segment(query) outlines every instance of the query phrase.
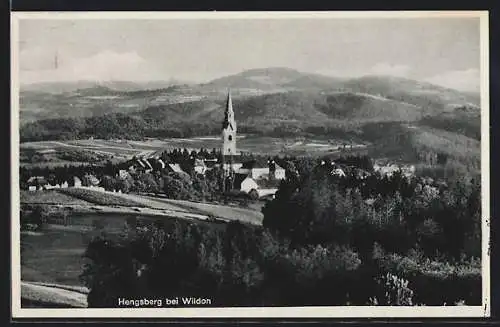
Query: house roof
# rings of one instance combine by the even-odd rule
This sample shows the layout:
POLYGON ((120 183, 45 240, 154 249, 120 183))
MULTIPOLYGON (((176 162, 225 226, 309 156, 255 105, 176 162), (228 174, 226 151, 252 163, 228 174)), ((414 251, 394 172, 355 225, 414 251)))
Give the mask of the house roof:
POLYGON ((180 168, 180 165, 178 164, 168 164, 168 165, 172 171, 179 173, 185 172, 180 168))
POLYGON ((141 160, 144 162, 147 168, 152 169, 154 168, 152 167, 151 163, 146 159, 141 160))
POLYGON ((48 183, 45 177, 41 176, 33 176, 29 178, 27 182, 28 184, 37 183, 42 184, 46 184, 48 183))
POLYGON ((162 168, 162 169, 166 167, 166 165, 164 161, 160 158, 157 159, 157 160, 160 164, 162 168))

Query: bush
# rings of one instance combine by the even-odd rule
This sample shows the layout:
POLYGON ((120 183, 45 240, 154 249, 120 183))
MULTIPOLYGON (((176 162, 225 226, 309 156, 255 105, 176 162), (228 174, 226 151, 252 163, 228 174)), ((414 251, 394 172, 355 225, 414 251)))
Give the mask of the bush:
POLYGON ((443 261, 432 260, 421 256, 419 257, 414 255, 406 256, 395 254, 379 254, 376 260, 381 270, 399 276, 408 280, 409 282, 408 286, 414 291, 414 300, 416 304, 435 305, 452 305, 463 300, 468 305, 481 305, 481 269, 480 260, 472 259, 468 262, 454 263, 443 261))
POLYGON ((36 205, 32 207, 26 207, 21 209, 20 216, 20 220, 21 230, 37 229, 41 229, 47 222, 49 215, 49 211, 47 207, 42 205, 36 205))
POLYGON ((408 281, 390 273, 385 274, 377 279, 377 283, 379 287, 381 296, 370 298, 370 304, 375 305, 400 306, 411 306, 413 302, 412 300, 413 296, 413 292, 408 286, 408 281), (379 303, 379 298, 383 300, 379 303))

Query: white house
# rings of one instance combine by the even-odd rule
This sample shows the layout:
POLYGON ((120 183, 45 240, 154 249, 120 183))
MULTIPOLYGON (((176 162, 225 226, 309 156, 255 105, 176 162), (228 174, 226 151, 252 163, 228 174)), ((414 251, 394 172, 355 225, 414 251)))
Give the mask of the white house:
POLYGON ((235 171, 239 174, 244 174, 256 180, 263 179, 275 179, 280 180, 285 178, 285 170, 281 167, 273 160, 268 160, 264 161, 260 160, 254 160, 243 163, 240 168, 235 171))
POLYGON ((270 196, 274 197, 278 189, 276 188, 269 188, 265 189, 257 189, 257 190, 259 197, 260 198, 268 196, 270 196))
POLYGON ((252 178, 251 177, 247 177, 242 181, 240 186, 240 190, 246 193, 250 193, 249 192, 254 189, 256 190, 260 187, 259 186, 256 181, 252 178))
POLYGON ((75 176, 73 179, 74 181, 74 187, 80 187, 82 186, 82 182, 81 179, 75 176))
POLYGON ((173 172, 178 173, 182 173, 185 172, 181 169, 179 164, 168 164, 167 166, 170 171, 173 172))
POLYGON ((206 173, 207 169, 207 167, 204 161, 199 159, 195 159, 194 167, 194 171, 198 174, 202 174, 203 175, 206 173))

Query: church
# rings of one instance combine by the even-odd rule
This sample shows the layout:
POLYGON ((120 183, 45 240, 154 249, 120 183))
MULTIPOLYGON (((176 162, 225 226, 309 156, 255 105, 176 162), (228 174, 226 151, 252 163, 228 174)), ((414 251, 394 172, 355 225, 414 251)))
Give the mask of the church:
POLYGON ((268 195, 272 195, 277 191, 276 183, 271 183, 285 178, 285 170, 272 160, 265 159, 254 159, 243 162, 237 148, 237 126, 232 103, 231 92, 229 91, 227 97, 222 125, 222 146, 221 150, 222 156, 222 165, 224 173, 223 184, 224 191, 239 190, 254 196, 260 197, 268 195))

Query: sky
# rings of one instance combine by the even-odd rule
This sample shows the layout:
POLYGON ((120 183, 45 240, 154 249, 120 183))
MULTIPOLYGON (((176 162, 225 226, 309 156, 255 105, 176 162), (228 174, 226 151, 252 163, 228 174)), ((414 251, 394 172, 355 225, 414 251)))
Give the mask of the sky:
POLYGON ((255 68, 286 67, 308 72, 340 77, 355 77, 374 74, 406 77, 466 91, 479 91, 480 43, 479 18, 368 18, 346 19, 338 18, 312 18, 290 19, 108 19, 22 19, 19 23, 19 54, 20 80, 21 84, 47 81, 106 80, 144 81, 173 79, 192 82, 201 82, 255 68), (54 64, 56 53, 58 58, 57 70, 54 64))

